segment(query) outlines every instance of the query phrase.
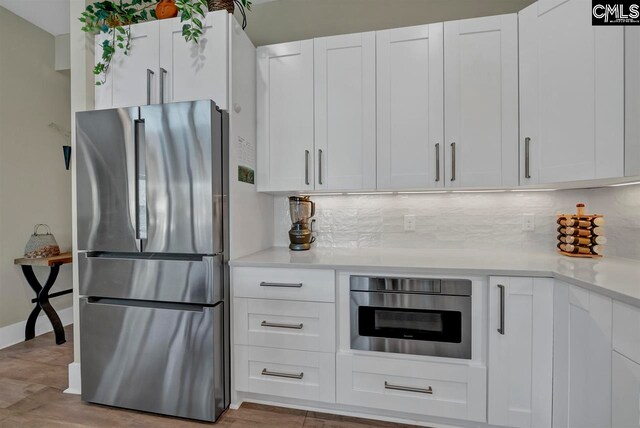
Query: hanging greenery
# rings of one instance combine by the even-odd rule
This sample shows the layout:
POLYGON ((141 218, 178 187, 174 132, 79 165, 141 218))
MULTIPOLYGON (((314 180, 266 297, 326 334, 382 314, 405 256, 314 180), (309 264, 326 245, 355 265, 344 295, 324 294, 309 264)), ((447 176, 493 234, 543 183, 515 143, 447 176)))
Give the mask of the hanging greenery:
MULTIPOLYGON (((157 0, 119 0, 115 1, 99 1, 88 5, 81 15, 79 19, 83 24, 82 31, 97 34, 104 33, 108 35, 101 43, 102 52, 101 59, 94 67, 93 74, 103 77, 95 82, 97 86, 106 83, 106 76, 115 53, 119 48, 126 55, 130 54, 131 42, 131 24, 142 22, 157 18, 154 9, 157 4, 157 0)), ((207 0, 174 0, 179 12, 180 19, 183 24, 182 29, 182 34, 187 42, 198 43, 203 32, 205 16, 208 10, 207 0)), ((245 3, 251 1, 241 0, 245 3)))

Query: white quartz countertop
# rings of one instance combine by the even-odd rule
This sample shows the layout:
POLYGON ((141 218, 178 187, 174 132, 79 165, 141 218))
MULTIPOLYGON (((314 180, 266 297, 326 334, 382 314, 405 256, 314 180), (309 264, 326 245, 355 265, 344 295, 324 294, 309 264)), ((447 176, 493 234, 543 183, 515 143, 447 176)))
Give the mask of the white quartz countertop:
POLYGON ((229 263, 235 267, 245 266, 291 268, 322 268, 326 269, 401 273, 461 275, 551 277, 586 288, 620 301, 640 307, 640 261, 611 257, 606 257, 599 259, 575 258, 566 257, 553 252, 543 253, 463 250, 385 249, 329 249, 315 248, 308 251, 294 252, 285 247, 274 247, 266 250, 233 260, 229 263))

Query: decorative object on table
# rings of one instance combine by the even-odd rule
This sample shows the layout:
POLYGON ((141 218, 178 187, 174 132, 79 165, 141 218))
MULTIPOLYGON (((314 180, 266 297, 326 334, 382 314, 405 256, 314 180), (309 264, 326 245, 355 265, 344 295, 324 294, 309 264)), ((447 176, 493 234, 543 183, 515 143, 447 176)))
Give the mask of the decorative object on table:
POLYGON ((234 14, 235 9, 236 5, 242 16, 242 29, 245 29, 247 25, 246 10, 251 10, 252 0, 207 0, 209 11, 223 10, 227 10, 230 14, 234 14))
POLYGON ((30 259, 46 258, 60 255, 60 250, 55 238, 51 233, 48 225, 44 224, 36 224, 34 227, 34 231, 26 245, 24 257, 30 259), (43 228, 47 231, 44 233, 40 233, 39 230, 43 228))
POLYGON ((63 146, 63 153, 65 165, 66 170, 69 170, 70 166, 71 154, 71 147, 70 143, 71 139, 71 132, 63 129, 57 124, 53 122, 49 123, 48 127, 53 129, 67 140, 67 144, 63 146))
POLYGON ((560 214, 557 216, 558 230, 559 234, 557 247, 560 254, 572 257, 580 257, 593 258, 602 257, 603 251, 603 246, 606 242, 603 226, 605 222, 603 215, 594 214, 592 215, 585 214, 585 205, 578 202, 576 214, 560 214))
POLYGON ((35 327, 40 311, 43 310, 50 321, 54 329, 56 344, 59 345, 66 342, 64 327, 55 310, 50 303, 48 299, 72 293, 72 288, 49 294, 49 292, 53 286, 58 275, 61 264, 72 263, 72 255, 70 252, 51 257, 37 259, 29 258, 21 258, 13 260, 15 265, 20 265, 27 282, 35 293, 37 297, 30 301, 36 304, 28 318, 25 329, 25 341, 35 338, 35 327), (40 284, 33 271, 33 266, 50 267, 50 273, 44 285, 40 284))
POLYGON ((290 196, 289 201, 290 214, 292 226, 289 232, 290 244, 289 249, 296 251, 310 250, 312 243, 316 240, 313 236, 309 220, 315 215, 315 203, 311 201, 309 196, 290 196))
POLYGON ((161 20, 162 19, 166 19, 176 17, 178 14, 178 8, 175 3, 175 0, 160 0, 156 6, 155 11, 157 19, 161 20))

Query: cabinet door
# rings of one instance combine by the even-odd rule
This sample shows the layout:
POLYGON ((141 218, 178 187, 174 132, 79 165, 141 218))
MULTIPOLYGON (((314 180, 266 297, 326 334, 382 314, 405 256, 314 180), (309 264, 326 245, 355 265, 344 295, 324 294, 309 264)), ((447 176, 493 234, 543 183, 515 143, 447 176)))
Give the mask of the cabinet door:
POLYGON ((518 87, 517 14, 511 14, 449 22, 444 23, 445 117, 445 133, 448 170, 446 180, 447 185, 453 187, 488 186, 517 186, 518 166, 518 87))
POLYGON ((540 0, 519 13, 521 136, 521 184, 547 183, 624 176, 624 58, 623 27, 591 26, 591 3, 583 0, 540 0))
POLYGON ((380 31, 376 32, 377 69, 377 189, 404 189, 442 186, 444 182, 443 157, 444 146, 443 141, 444 111, 443 96, 443 23, 380 31))
POLYGON ((375 32, 369 32, 314 39, 315 148, 317 169, 316 180, 316 189, 335 190, 376 189, 376 133, 375 32))
POLYGON ((314 164, 313 160, 314 146, 313 40, 306 40, 262 47, 257 49, 258 147, 257 145, 258 167, 257 187, 261 191, 290 191, 314 189, 314 164))
POLYGON ((616 428, 640 427, 640 365, 635 362, 616 352, 613 352, 612 357, 612 426, 616 428))
POLYGON ((604 428, 611 427, 611 369, 612 347, 612 303, 611 299, 572 285, 556 282, 554 289, 554 353, 553 376, 553 427, 593 427, 604 428))
POLYGON ((490 281, 490 304, 489 357, 488 424, 515 427, 550 427, 552 411, 553 315, 553 280, 544 278, 526 278, 492 277, 490 281))
POLYGON ((131 25, 131 47, 128 56, 119 49, 113 57, 109 77, 112 94, 112 103, 111 107, 115 108, 159 103, 158 83, 159 75, 158 67, 159 63, 158 55, 159 51, 159 20, 131 25))
POLYGON ((228 109, 228 45, 228 13, 224 11, 218 11, 207 14, 204 24, 203 33, 198 44, 191 42, 186 42, 182 34, 182 24, 179 18, 160 20, 160 65, 159 88, 160 100, 167 102, 189 101, 205 99, 212 99, 220 109, 228 109))

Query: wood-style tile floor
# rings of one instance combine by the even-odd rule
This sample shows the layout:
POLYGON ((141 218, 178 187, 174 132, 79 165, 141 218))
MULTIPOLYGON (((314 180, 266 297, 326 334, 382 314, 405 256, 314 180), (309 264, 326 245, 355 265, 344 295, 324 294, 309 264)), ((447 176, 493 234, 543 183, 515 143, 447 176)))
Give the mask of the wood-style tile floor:
POLYGON ((31 428, 120 427, 135 427, 172 428, 213 426, 223 428, 263 427, 268 428, 353 428, 376 427, 408 427, 403 425, 310 412, 246 403, 238 410, 227 410, 215 425, 84 403, 77 395, 62 394, 67 387, 67 366, 73 359, 73 333, 70 325, 66 330, 67 343, 57 346, 51 333, 37 337, 29 342, 25 342, 0 350, 0 428, 27 427, 31 428))

